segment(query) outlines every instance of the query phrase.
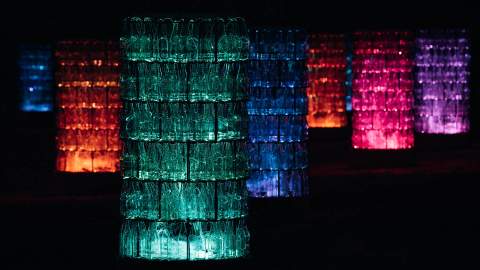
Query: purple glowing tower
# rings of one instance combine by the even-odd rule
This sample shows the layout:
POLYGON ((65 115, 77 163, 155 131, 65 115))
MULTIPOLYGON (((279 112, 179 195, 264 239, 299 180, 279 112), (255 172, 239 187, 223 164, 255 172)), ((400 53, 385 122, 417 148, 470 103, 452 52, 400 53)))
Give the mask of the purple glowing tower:
POLYGON ((423 30, 418 33, 416 41, 416 56, 415 111, 416 115, 415 126, 417 132, 429 134, 456 134, 468 132, 470 127, 469 114, 469 98, 470 94, 469 83, 469 64, 470 58, 468 37, 465 30, 451 30, 437 31, 423 30))

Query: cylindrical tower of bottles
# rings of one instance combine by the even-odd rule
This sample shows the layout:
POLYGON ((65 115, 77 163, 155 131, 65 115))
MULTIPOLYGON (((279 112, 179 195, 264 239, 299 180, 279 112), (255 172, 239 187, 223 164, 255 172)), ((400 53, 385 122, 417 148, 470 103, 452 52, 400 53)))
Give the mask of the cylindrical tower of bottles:
POLYGON ((353 129, 352 144, 355 149, 375 149, 379 150, 396 149, 408 149, 413 147, 414 137, 413 88, 412 34, 408 32, 395 32, 355 32, 353 70, 353 95, 352 99, 353 113, 352 125, 353 129))
POLYGON ((308 86, 307 90, 308 100, 308 114, 307 119, 309 128, 336 128, 345 127, 348 123, 346 109, 346 88, 347 70, 346 43, 345 36, 341 34, 311 34, 309 38, 308 58, 307 62, 308 70, 308 86))
POLYGON ((417 132, 428 134, 458 134, 468 132, 470 127, 469 112, 470 91, 469 84, 469 64, 470 58, 469 45, 466 30, 419 30, 416 40, 416 53, 415 110, 416 114, 415 127, 417 132))
POLYGON ((56 170, 63 172, 117 172, 119 168, 119 158, 121 147, 119 136, 119 114, 121 107, 119 91, 119 51, 117 42, 90 40, 60 41, 55 52, 57 67, 56 79, 57 85, 57 161, 56 170))
POLYGON ((250 195, 254 197, 301 197, 308 193, 307 177, 307 125, 306 121, 307 107, 306 87, 307 83, 306 56, 306 33, 299 29, 261 29, 250 31, 251 40, 250 61, 249 69, 250 89, 248 106, 249 120, 249 144, 251 173, 248 183, 250 195))
POLYGON ((19 83, 21 94, 21 99, 20 110, 27 112, 39 112, 52 111, 53 107, 53 85, 52 50, 50 46, 46 45, 24 45, 20 47, 19 63, 20 79, 19 83))
POLYGON ((123 60, 122 64, 121 85, 123 105, 121 137, 125 145, 121 161, 123 184, 121 199, 121 212, 124 218, 120 240, 120 253, 122 257, 154 260, 203 260, 239 258, 248 254, 249 233, 246 226, 248 159, 247 145, 248 119, 246 104, 248 83, 245 63, 248 58, 248 39, 246 25, 242 18, 202 18, 194 19, 144 18, 132 17, 124 20, 124 30, 121 39, 123 60))

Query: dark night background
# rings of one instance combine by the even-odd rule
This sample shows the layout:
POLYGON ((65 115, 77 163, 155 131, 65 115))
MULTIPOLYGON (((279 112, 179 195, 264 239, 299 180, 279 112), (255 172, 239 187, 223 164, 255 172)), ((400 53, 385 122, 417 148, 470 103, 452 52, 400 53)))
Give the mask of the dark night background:
POLYGON ((311 31, 348 32, 367 29, 403 29, 414 30, 426 27, 462 27, 469 30, 471 37, 472 130, 468 136, 436 137, 417 136, 415 150, 402 153, 360 153, 351 151, 349 141, 350 129, 311 132, 310 153, 311 160, 310 177, 311 196, 303 200, 252 200, 250 204, 251 257, 237 262, 201 263, 205 268, 264 269, 351 269, 355 268, 384 269, 414 269, 453 268, 478 269, 480 247, 480 182, 479 97, 480 37, 478 8, 470 1, 357 1, 353 2, 333 1, 280 0, 194 1, 113 1, 73 0, 60 2, 44 1, 15 1, 0 4, 1 78, 0 118, 1 122, 0 221, 0 269, 158 269, 192 266, 188 264, 138 264, 118 259, 119 201, 120 176, 107 174, 91 175, 55 173, 55 113, 21 113, 18 109, 17 64, 17 45, 26 42, 53 42, 66 38, 118 39, 120 22, 124 16, 139 14, 179 14, 237 15, 245 17, 250 26, 299 26, 311 31))

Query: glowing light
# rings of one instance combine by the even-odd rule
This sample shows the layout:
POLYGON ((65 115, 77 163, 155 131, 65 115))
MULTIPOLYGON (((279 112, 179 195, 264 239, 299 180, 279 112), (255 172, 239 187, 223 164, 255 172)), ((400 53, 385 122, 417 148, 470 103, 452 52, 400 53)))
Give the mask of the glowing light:
POLYGON ((414 138, 413 133, 413 88, 412 61, 410 60, 411 34, 407 32, 360 32, 355 34, 353 69, 353 95, 352 99, 353 113, 353 124, 352 144, 355 149, 405 149, 413 147, 414 138))
POLYGON ((309 39, 308 59, 307 64, 309 72, 309 84, 307 89, 308 101, 308 113, 307 120, 309 128, 328 128, 343 127, 347 125, 346 102, 346 85, 347 65, 345 37, 343 35, 331 34, 312 34, 309 39))
POLYGON ((469 63, 470 59, 469 44, 465 30, 456 30, 434 31, 423 30, 418 33, 416 41, 416 73, 415 96, 415 110, 416 114, 415 127, 418 132, 430 134, 455 134, 468 132, 470 127, 469 116, 469 101, 470 97, 469 80, 469 63))
POLYGON ((115 43, 89 40, 83 41, 60 41, 55 54, 58 65, 57 80, 58 91, 57 96, 57 125, 58 129, 57 138, 57 170, 65 172, 115 172, 119 170, 119 155, 121 148, 121 144, 119 136, 119 122, 118 117, 121 106, 119 94, 119 73, 118 69, 119 51, 115 43), (95 64, 95 58, 103 58, 104 64, 99 66, 95 64))
POLYGON ((246 61, 248 57, 248 40, 245 21, 240 18, 182 20, 184 19, 125 18, 125 27, 121 41, 123 58, 121 80, 123 105, 121 135, 124 145, 121 163, 123 178, 121 201, 123 220, 119 253, 124 257, 154 260, 202 260, 238 258, 248 254, 249 234, 245 222, 248 195, 246 185, 248 170, 247 142, 248 120, 246 101, 247 78, 246 61))
POLYGON ((53 92, 52 88, 53 82, 53 77, 51 64, 52 58, 51 48, 48 46, 34 45, 20 46, 20 57, 19 61, 20 77, 19 85, 22 96, 22 100, 20 106, 20 110, 27 112, 40 112, 51 111, 53 108, 53 92))
POLYGON ((306 69, 306 35, 303 31, 296 29, 257 29, 251 32, 250 66, 249 70, 250 82, 250 91, 248 104, 249 122, 249 138, 250 162, 251 174, 247 183, 251 197, 299 197, 307 194, 307 152, 306 141, 307 137, 306 120, 307 107, 306 88, 307 84, 306 69))

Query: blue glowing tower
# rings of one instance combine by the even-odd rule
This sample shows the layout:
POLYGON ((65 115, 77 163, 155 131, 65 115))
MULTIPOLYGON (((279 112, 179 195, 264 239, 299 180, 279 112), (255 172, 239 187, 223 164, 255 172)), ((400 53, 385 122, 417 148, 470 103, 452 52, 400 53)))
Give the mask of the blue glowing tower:
POLYGON ((40 112, 51 111, 53 107, 52 87, 53 79, 51 61, 52 63, 52 55, 51 48, 46 45, 25 45, 20 47, 19 67, 20 77, 19 83, 21 94, 21 99, 20 110, 27 112, 40 112))
POLYGON ((249 76, 250 82, 248 108, 249 122, 250 177, 247 184, 251 197, 300 197, 307 194, 307 125, 306 121, 307 107, 306 89, 307 85, 306 52, 307 43, 305 31, 297 29, 254 29, 250 34, 250 55, 249 76))

